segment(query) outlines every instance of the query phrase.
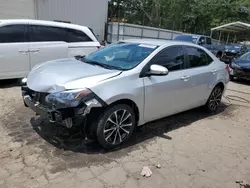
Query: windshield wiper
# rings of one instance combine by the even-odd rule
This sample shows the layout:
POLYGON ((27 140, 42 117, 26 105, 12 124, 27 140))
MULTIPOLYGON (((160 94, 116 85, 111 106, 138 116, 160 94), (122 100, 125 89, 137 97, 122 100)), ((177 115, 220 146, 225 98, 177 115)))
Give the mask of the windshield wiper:
POLYGON ((101 63, 96 61, 88 60, 83 58, 82 61, 89 64, 94 65, 100 66, 106 69, 111 69, 120 70, 124 70, 122 68, 111 65, 101 63))

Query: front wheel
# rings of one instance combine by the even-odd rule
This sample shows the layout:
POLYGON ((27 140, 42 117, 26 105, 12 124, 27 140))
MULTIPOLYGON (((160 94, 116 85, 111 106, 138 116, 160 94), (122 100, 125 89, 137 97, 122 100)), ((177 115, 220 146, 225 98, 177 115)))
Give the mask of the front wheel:
POLYGON ((101 116, 98 122, 97 126, 97 130, 96 132, 98 141, 101 146, 107 149, 112 149, 117 147, 121 145, 129 139, 132 135, 136 125, 136 119, 135 114, 132 108, 129 106, 125 104, 119 104, 107 109, 101 116))
POLYGON ((216 112, 216 111, 218 108, 221 102, 223 90, 222 87, 218 86, 216 86, 213 90, 205 106, 208 112, 216 112))

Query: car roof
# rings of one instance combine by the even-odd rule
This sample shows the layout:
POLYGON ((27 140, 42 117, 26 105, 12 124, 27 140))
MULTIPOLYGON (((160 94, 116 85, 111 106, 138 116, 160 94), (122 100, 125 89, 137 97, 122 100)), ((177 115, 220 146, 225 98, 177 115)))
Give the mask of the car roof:
POLYGON ((68 28, 73 29, 80 30, 86 33, 93 41, 97 41, 97 40, 93 33, 89 28, 85 26, 68 23, 59 22, 53 21, 37 20, 31 19, 2 19, 1 21, 0 19, 0 24, 32 24, 37 25, 52 26, 57 27, 68 28))
POLYGON ((180 35, 176 37, 183 36, 189 36, 202 37, 207 37, 211 38, 211 37, 206 35, 192 34, 182 34, 184 35, 180 35))
POLYGON ((18 24, 27 23, 34 24, 51 25, 65 27, 78 27, 82 29, 84 29, 82 28, 88 29, 88 27, 74 24, 68 23, 59 22, 53 21, 40 20, 26 19, 2 19, 1 18, 0 23, 6 23, 10 24, 10 23, 14 24, 18 24))
POLYGON ((167 40, 155 39, 126 39, 128 40, 123 40, 120 42, 125 42, 136 43, 152 45, 160 46, 164 46, 181 45, 185 45, 189 46, 200 47, 200 46, 193 43, 182 41, 167 40))

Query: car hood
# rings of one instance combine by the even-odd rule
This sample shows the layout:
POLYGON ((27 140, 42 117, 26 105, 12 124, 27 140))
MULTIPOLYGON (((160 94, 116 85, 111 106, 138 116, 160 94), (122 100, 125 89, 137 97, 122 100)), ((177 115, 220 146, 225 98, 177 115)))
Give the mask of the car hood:
POLYGON ((238 59, 233 62, 242 68, 249 69, 250 69, 250 60, 246 60, 238 59))
POLYGON ((71 59, 65 59, 50 61, 39 65, 34 67, 29 74, 27 78, 27 86, 31 89, 38 92, 46 92, 50 93, 57 92, 69 89, 73 89, 90 88, 96 85, 100 82, 119 75, 122 72, 118 70, 113 70, 105 69, 99 66, 88 64, 73 58, 71 59))

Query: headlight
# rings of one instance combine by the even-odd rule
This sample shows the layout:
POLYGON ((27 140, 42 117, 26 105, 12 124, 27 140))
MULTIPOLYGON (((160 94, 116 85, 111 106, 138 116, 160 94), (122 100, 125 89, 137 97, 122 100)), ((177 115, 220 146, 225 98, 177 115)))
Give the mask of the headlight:
POLYGON ((233 62, 232 61, 231 67, 234 69, 241 69, 241 67, 235 63, 233 62))
POLYGON ((73 90, 68 90, 60 92, 52 93, 47 96, 46 97, 46 102, 47 102, 59 108, 62 108, 75 107, 79 105, 84 97, 85 97, 91 93, 92 93, 91 90, 87 89, 73 90))

